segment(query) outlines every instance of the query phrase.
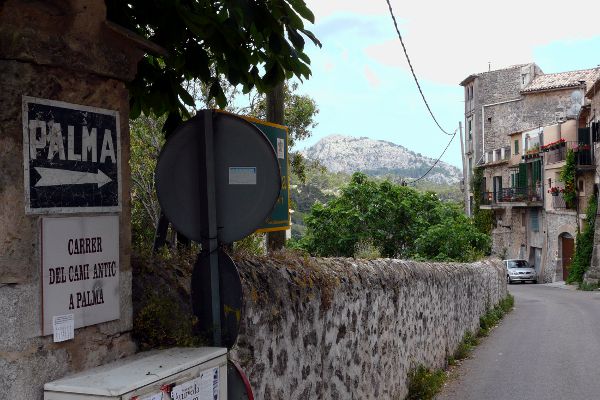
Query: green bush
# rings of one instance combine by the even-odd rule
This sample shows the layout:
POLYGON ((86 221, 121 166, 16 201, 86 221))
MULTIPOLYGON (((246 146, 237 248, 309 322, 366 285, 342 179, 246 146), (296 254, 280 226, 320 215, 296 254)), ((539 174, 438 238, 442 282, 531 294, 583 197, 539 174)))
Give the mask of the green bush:
POLYGON ((580 282, 578 285, 578 290, 585 291, 596 291, 600 290, 600 284, 598 283, 592 283, 580 282))
POLYGON ((562 182, 564 182, 565 187, 564 188, 563 195, 567 208, 574 208, 577 200, 577 193, 575 185, 576 171, 576 165, 575 154, 573 150, 569 149, 566 156, 565 165, 561 168, 559 177, 562 182))
POLYGON ((338 256, 349 257, 358 256, 375 257, 379 252, 382 257, 417 258, 441 261, 470 261, 479 258, 489 251, 491 241, 488 235, 479 232, 458 204, 440 201, 434 193, 422 193, 412 188, 394 184, 388 181, 377 181, 369 179, 365 174, 355 173, 347 186, 343 188, 340 196, 330 200, 326 205, 318 203, 314 205, 305 219, 307 229, 304 237, 297 244, 314 256, 338 256))
POLYGON ((472 212, 474 225, 482 234, 490 235, 493 228, 494 220, 493 210, 484 210, 479 207, 484 193, 483 180, 483 167, 476 167, 471 180, 471 189, 473 193, 473 208, 472 212))
POLYGON ((446 375, 444 371, 440 370, 432 371, 421 365, 416 368, 411 370, 408 375, 408 394, 405 400, 428 400, 433 398, 441 389, 446 379, 446 375))
POLYGON ((589 200, 588 206, 586 212, 585 226, 582 232, 577 233, 575 250, 572 261, 567 282, 568 283, 582 282, 585 273, 590 266, 593 249, 595 221, 597 208, 597 197, 593 194, 589 200))
POLYGON ((200 337, 193 334, 194 328, 197 322, 196 318, 184 312, 176 301, 168 297, 154 294, 138 313, 135 316, 133 327, 133 335, 140 346, 141 350, 146 350, 159 348, 180 347, 194 347, 206 345, 200 337))
POLYGON ((514 297, 508 293, 508 296, 502 300, 493 308, 488 310, 484 315, 480 317, 480 329, 477 335, 481 337, 488 335, 490 330, 500 321, 507 312, 511 310, 514 305, 514 297))
POLYGON ((453 365, 455 360, 461 360, 467 358, 470 353, 474 347, 478 344, 478 338, 469 331, 467 331, 464 336, 455 353, 453 357, 450 357, 448 361, 449 365, 453 365))

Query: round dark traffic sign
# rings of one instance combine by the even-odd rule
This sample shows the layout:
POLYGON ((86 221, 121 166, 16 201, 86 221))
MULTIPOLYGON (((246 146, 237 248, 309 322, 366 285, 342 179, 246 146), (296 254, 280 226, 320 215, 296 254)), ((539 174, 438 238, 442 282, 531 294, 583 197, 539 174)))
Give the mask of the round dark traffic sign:
POLYGON ((208 239, 207 192, 215 191, 217 236, 220 243, 230 243, 251 234, 269 215, 279 196, 281 185, 279 165, 274 149, 262 131, 242 118, 229 114, 212 112, 213 148, 207 151, 205 140, 205 112, 199 112, 196 116, 182 124, 170 137, 163 148, 156 167, 155 176, 158 199, 166 216, 178 232, 198 242, 208 239), (206 154, 214 155, 214 188, 208 187, 206 175, 200 172, 206 169, 206 154))
MULTIPOLYGON (((229 349, 235 344, 238 335, 241 317, 243 301, 243 295, 241 281, 235 264, 226 253, 219 249, 217 253, 218 258, 219 278, 220 283, 219 287, 221 310, 221 344, 229 349)), ((198 319, 199 332, 209 343, 213 342, 211 282, 210 277, 210 256, 205 252, 201 252, 198 257, 193 270, 191 290, 193 310, 198 319)))
POLYGON ((253 393, 248 379, 244 372, 241 369, 238 364, 231 360, 228 360, 227 369, 227 396, 228 400, 254 400, 253 393))

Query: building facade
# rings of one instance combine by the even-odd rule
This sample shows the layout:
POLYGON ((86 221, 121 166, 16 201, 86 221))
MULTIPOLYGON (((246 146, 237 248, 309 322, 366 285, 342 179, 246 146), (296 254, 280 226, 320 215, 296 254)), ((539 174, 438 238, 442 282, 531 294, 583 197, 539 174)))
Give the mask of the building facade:
POLYGON ((538 66, 532 63, 471 75, 461 82, 465 92, 465 130, 463 159, 465 187, 465 209, 472 215, 473 196, 479 196, 480 208, 492 210, 494 219, 492 252, 504 258, 524 258, 535 266, 541 281, 547 282, 565 279, 573 252, 576 233, 582 222, 588 197, 593 193, 595 166, 592 134, 589 126, 590 98, 586 99, 586 92, 599 77, 599 68, 545 75, 538 66), (576 180, 574 184, 577 195, 575 200, 564 195, 565 185, 560 179, 560 171, 565 166, 568 152, 574 152, 576 180), (482 187, 472 188, 470 182, 475 168, 481 168, 483 173, 482 187))

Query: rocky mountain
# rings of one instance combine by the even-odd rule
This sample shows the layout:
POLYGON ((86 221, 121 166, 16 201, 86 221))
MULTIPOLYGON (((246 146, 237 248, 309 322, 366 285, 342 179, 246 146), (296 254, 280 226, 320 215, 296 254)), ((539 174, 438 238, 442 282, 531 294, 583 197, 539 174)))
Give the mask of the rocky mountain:
MULTIPOLYGON (((365 137, 360 138, 340 135, 332 135, 322 139, 314 145, 303 150, 302 153, 306 158, 317 161, 332 172, 340 172, 351 173, 357 171, 361 171, 369 175, 376 176, 390 175, 408 178, 417 178, 423 175, 436 160, 423 156, 404 147, 387 141, 376 140, 365 137)), ((429 173, 425 179, 431 182, 439 184, 457 184, 463 175, 458 168, 440 161, 433 170, 429 173)))

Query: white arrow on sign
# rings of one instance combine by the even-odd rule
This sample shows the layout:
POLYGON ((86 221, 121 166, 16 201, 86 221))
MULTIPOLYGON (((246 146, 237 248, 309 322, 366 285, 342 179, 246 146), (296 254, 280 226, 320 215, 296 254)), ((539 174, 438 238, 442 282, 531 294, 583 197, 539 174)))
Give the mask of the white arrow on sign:
POLYGON ((33 167, 40 174, 41 178, 35 185, 36 187, 41 186, 75 185, 80 184, 97 184, 99 188, 113 180, 100 170, 96 173, 47 168, 39 167, 33 167))

